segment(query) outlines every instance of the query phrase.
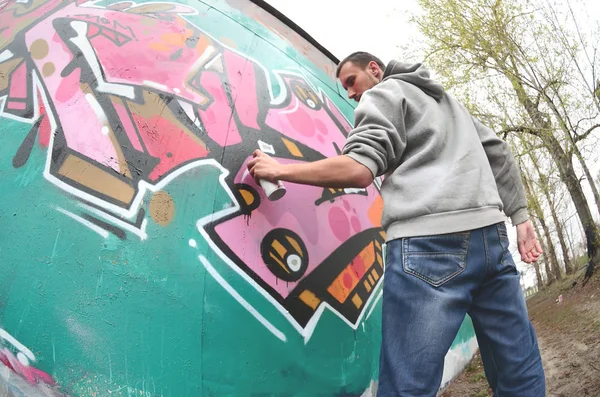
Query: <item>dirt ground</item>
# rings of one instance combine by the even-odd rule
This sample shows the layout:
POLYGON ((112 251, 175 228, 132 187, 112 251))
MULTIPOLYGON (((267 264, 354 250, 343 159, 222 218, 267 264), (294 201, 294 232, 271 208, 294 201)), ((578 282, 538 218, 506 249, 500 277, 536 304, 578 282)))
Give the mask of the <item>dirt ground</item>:
MULTIPOLYGON (((581 284, 582 276, 579 274, 562 280, 530 297, 528 301, 529 314, 538 336, 547 383, 547 397, 600 397, 600 270, 591 279, 583 288, 581 284), (561 304, 557 302, 558 296, 562 294, 563 300, 561 304)), ((442 393, 440 397, 493 397, 488 386, 479 354, 477 354, 459 377, 442 393)))

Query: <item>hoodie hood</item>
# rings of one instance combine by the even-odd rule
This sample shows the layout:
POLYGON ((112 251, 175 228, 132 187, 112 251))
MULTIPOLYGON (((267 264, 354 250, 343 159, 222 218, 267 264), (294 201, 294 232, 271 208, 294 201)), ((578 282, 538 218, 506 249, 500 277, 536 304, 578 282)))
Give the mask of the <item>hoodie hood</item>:
POLYGON ((439 101, 443 97, 444 91, 443 86, 438 82, 430 78, 430 71, 420 63, 413 64, 403 63, 395 60, 391 60, 384 71, 383 80, 388 79, 388 78, 401 80, 419 87, 423 92, 439 101))

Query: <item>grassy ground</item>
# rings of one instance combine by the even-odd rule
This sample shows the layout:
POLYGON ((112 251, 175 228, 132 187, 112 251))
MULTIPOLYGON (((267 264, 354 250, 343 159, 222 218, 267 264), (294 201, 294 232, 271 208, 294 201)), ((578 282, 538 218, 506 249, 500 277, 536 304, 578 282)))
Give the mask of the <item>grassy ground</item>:
MULTIPOLYGON (((600 396, 600 272, 597 271, 593 278, 582 288, 581 283, 581 274, 568 277, 540 291, 528 300, 529 314, 538 336, 547 383, 547 397, 569 397, 600 396), (563 296, 562 304, 557 302, 559 294, 563 296)), ((458 378, 442 393, 440 397, 491 397, 492 393, 488 386, 479 354, 477 354, 458 378)))

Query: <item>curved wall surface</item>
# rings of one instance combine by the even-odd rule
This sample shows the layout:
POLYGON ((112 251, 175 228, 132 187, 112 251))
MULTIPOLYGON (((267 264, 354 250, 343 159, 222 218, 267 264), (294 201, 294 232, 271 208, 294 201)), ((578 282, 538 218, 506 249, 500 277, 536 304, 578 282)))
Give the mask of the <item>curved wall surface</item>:
MULTIPOLYGON (((379 223, 382 205, 376 183, 366 189, 329 189, 287 184, 287 195, 271 203, 245 170, 253 151, 259 148, 285 163, 313 161, 338 154, 352 125, 353 106, 346 101, 334 77, 335 64, 323 52, 271 14, 248 0, 119 1, 0 0, 0 284, 0 391, 30 395, 117 396, 374 396, 378 377, 384 235, 379 223)), ((457 373, 474 351, 473 327, 466 321, 446 361, 445 381, 457 373)))

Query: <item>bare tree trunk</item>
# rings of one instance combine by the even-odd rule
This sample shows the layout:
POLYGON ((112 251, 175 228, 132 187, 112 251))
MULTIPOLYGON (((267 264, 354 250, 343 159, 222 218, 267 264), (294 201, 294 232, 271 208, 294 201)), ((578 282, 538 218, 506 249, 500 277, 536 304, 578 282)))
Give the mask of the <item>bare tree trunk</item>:
MULTIPOLYGON (((583 169, 592 191, 599 214, 600 214, 600 196, 593 177, 588 167, 586 162, 577 145, 577 142, 582 139, 582 136, 587 136, 595 127, 585 133, 577 138, 574 138, 568 125, 567 122, 552 99, 546 93, 542 96, 554 114, 564 134, 569 140, 571 144, 571 150, 568 150, 568 158, 572 159, 572 153, 574 153, 583 169)), ((557 95, 560 101, 562 102, 560 95, 557 95)), ((577 132, 573 131, 574 135, 577 132)))
MULTIPOLYGON (((533 263, 539 288, 543 288, 546 284, 544 282, 542 274, 539 265, 538 261, 533 263)), ((544 264, 546 273, 546 278, 549 286, 551 282, 550 270, 547 258, 542 256, 541 260, 544 264)), ((537 236, 541 236, 540 230, 535 217, 531 217, 531 221, 534 228, 537 236)), ((540 239, 540 245, 542 246, 542 250, 547 253, 546 246, 542 239, 540 239)))
POLYGON ((594 196, 595 202, 600 215, 600 194, 597 187, 594 179, 587 165, 587 163, 583 157, 576 144, 573 141, 573 150, 581 165, 583 169, 594 196))
POLYGON ((540 169, 538 159, 532 148, 530 143, 523 137, 521 137, 521 141, 526 148, 529 156, 539 177, 540 183, 540 187, 548 203, 552 218, 555 225, 563 256, 564 265, 566 274, 570 274, 573 273, 573 269, 561 222, 558 217, 555 203, 550 192, 548 180, 544 173, 540 169))
MULTIPOLYGON (((535 127, 535 131, 526 131, 538 137, 542 141, 558 168, 561 179, 566 186, 572 199, 582 226, 584 229, 589 226, 592 227, 596 235, 600 235, 600 231, 595 223, 587 201, 573 167, 572 158, 566 153, 558 139, 554 136, 553 131, 552 124, 548 115, 539 109, 539 103, 534 102, 528 95, 523 82, 518 76, 520 75, 517 63, 512 55, 507 58, 508 64, 503 60, 496 59, 496 62, 506 70, 510 71, 507 76, 511 82, 518 99, 531 119, 535 127)), ((595 242, 596 252, 600 252, 600 242, 595 242)))
POLYGON ((526 177, 523 180, 526 192, 529 197, 534 211, 539 223, 542 228, 546 243, 546 249, 544 249, 550 262, 552 271, 551 271, 547 279, 560 280, 562 276, 558 262, 554 245, 552 241, 550 232, 545 220, 544 215, 539 202, 533 190, 530 182, 530 178, 526 177))
POLYGON ((550 231, 546 223, 544 217, 539 218, 539 222, 544 232, 546 240, 546 244, 549 250, 550 262, 554 279, 558 280, 562 279, 562 275, 560 267, 558 263, 558 259, 557 259, 555 247, 551 237, 550 231))

